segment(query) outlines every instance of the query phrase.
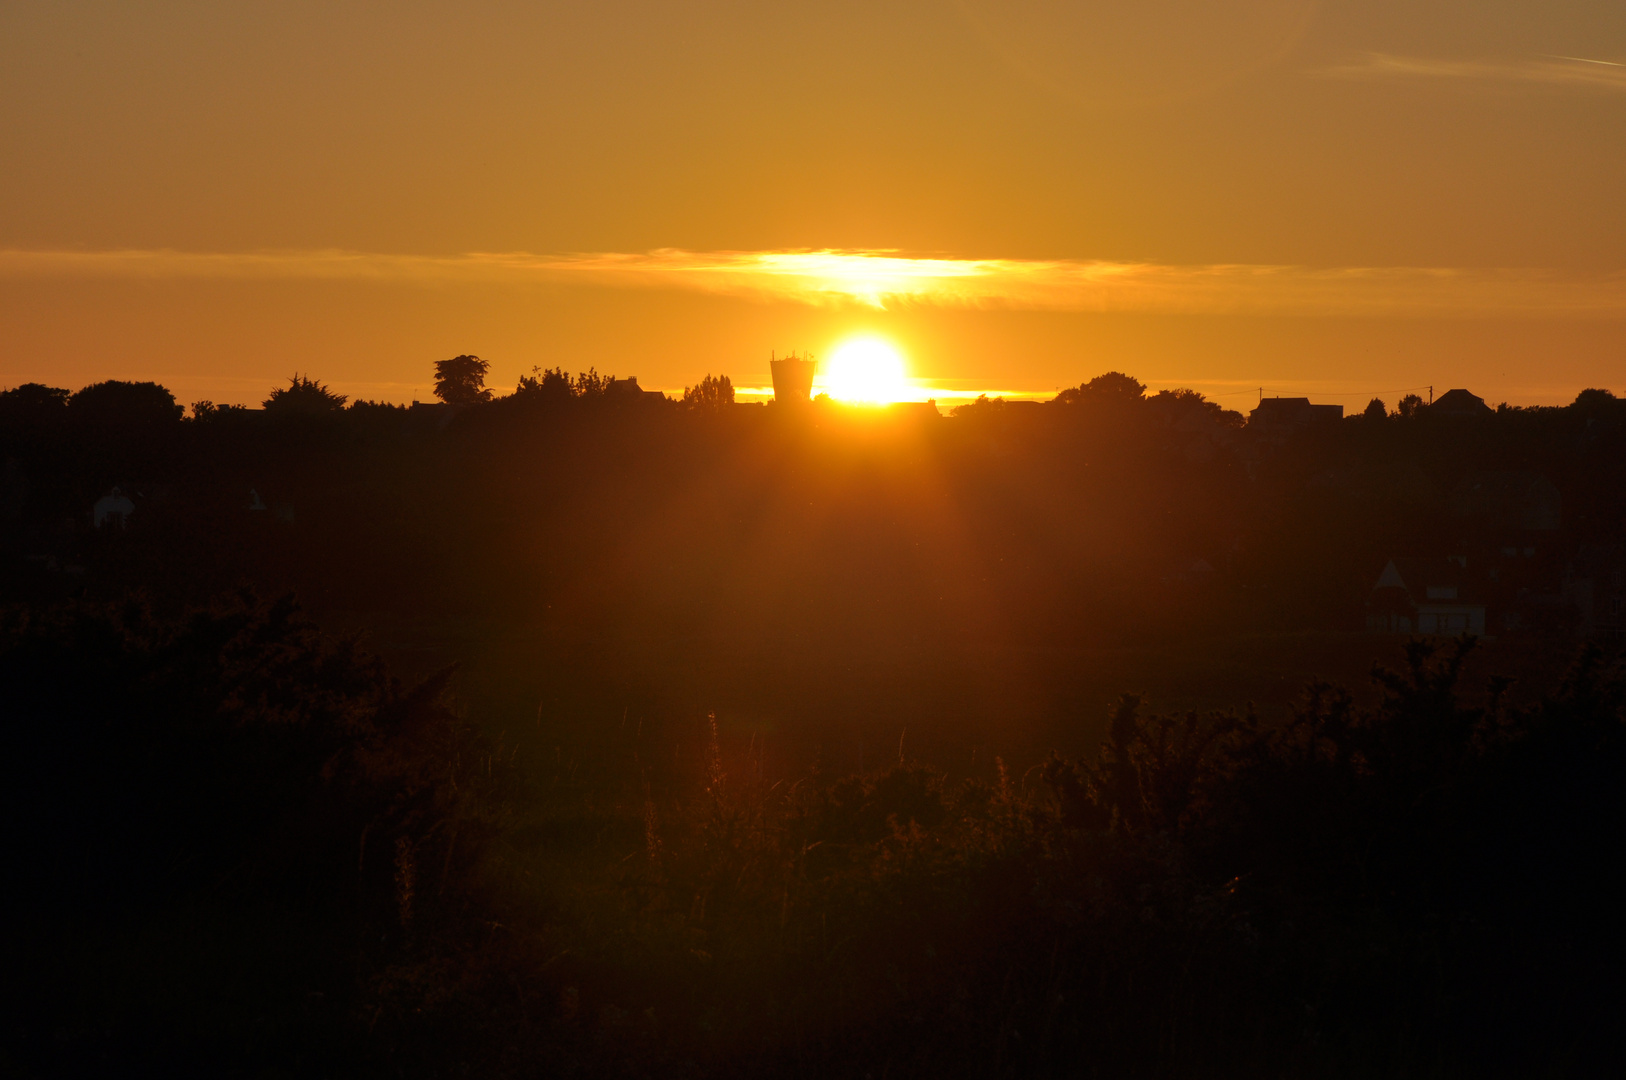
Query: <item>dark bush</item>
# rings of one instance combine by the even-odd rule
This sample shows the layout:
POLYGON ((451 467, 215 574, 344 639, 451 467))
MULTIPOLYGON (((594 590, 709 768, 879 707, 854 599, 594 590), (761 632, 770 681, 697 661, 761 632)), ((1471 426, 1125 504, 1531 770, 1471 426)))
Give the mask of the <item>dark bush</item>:
POLYGON ((8 614, 0 642, 4 756, 14 770, 6 788, 4 851, 11 916, 28 932, 8 935, 6 1041, 37 1067, 167 1068, 220 1060, 287 1069, 296 1060, 342 1062, 358 1054, 353 1026, 365 972, 380 970, 456 922, 453 879, 474 862, 490 823, 480 812, 485 760, 469 730, 439 702, 444 677, 408 689, 347 641, 324 641, 287 601, 270 604, 244 599, 170 623, 154 619, 140 602, 8 614))

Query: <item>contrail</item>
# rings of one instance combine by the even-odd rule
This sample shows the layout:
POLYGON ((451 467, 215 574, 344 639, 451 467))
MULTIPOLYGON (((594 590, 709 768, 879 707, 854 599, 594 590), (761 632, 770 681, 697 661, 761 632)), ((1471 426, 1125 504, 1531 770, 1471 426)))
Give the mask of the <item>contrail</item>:
POLYGON ((1375 53, 1367 53, 1310 73, 1324 77, 1367 80, 1428 79, 1510 85, 1523 84, 1618 92, 1626 90, 1626 64, 1589 58, 1543 54, 1519 62, 1451 59, 1375 53))
POLYGON ((1626 67, 1626 64, 1617 63, 1609 61, 1578 57, 1553 54, 1543 54, 1546 58, 1566 60, 1577 62, 1601 65, 1613 67, 1626 67))

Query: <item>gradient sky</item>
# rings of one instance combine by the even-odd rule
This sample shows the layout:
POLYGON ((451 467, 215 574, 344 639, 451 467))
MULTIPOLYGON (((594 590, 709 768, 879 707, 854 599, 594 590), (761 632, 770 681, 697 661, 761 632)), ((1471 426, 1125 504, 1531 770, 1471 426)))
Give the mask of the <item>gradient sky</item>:
POLYGON ((185 400, 254 401, 295 369, 367 398, 427 397, 432 361, 467 351, 485 356, 501 389, 535 365, 636 374, 646 386, 676 390, 711 371, 762 386, 769 350, 826 350, 858 331, 895 340, 925 387, 1047 394, 1113 367, 1242 405, 1257 386, 1356 405, 1420 385, 1468 386, 1493 401, 1566 402, 1584 385, 1626 389, 1626 4, 1596 0, 1252 0, 799 2, 395 3, 0 3, 0 384, 156 377, 185 400), (885 253, 899 264, 841 258, 784 263, 776 252, 885 253))

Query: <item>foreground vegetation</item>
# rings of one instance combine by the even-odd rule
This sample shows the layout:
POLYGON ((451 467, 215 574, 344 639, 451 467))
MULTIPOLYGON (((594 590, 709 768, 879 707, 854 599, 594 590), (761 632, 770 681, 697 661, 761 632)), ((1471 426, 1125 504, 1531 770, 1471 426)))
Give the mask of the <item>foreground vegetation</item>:
POLYGON ((1514 706, 1502 685, 1458 686, 1469 643, 1411 645, 1404 670, 1375 672, 1380 698, 1367 710, 1336 686, 1311 685, 1287 724, 1267 724, 1246 712, 1158 717, 1123 697, 1098 755, 982 784, 901 757, 879 772, 778 778, 701 714, 654 716, 564 745, 543 716, 529 732, 479 731, 444 699, 446 675, 405 687, 352 643, 324 638, 289 604, 244 596, 168 618, 136 602, 12 610, 0 646, 8 784, 4 853, 19 932, 7 936, 3 1067, 12 1074, 459 1075, 1590 1075, 1617 1056, 1612 983, 1624 954, 1613 889, 1614 837, 1625 823, 1626 686, 1620 666, 1592 648, 1538 705, 1514 706))
POLYGON ((195 404, 189 417, 154 383, 0 391, 0 748, 9 767, 1 852, 14 919, 4 941, 0 1073, 27 1075, 478 1076, 1592 1075, 1613 1059, 1622 941, 1610 886, 1622 808, 1623 680, 1618 656, 1583 646, 1566 590, 1578 552, 1614 552, 1626 517, 1626 402, 1589 390, 1566 408, 1449 414, 1414 401, 1274 437, 1195 395, 1106 374, 1041 405, 982 401, 955 413, 732 406, 722 379, 673 401, 595 376, 544 372, 494 401, 463 356, 441 407, 352 404, 302 376, 254 411, 195 404), (1388 558, 1458 555, 1499 639, 1487 648, 1360 636, 1371 581, 1388 558), (1557 498, 1533 526, 1455 496, 1485 470, 1545 476, 1557 498), (1237 707, 1163 716, 1118 689, 1237 707), (1347 690, 1317 682, 1284 707, 1309 670, 1339 671, 1347 690), (320 633, 310 620, 371 633, 374 646, 320 633), (1359 677, 1377 650, 1395 670, 1359 677))

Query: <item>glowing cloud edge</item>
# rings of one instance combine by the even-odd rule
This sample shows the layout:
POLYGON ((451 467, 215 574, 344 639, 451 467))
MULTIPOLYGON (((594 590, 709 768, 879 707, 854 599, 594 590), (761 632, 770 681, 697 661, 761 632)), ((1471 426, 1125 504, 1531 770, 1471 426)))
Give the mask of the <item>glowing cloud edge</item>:
POLYGON ((1541 269, 1470 269, 1427 267, 1315 267, 1254 264, 1182 265, 1096 260, 911 257, 894 252, 829 249, 694 252, 671 248, 647 252, 546 255, 516 252, 438 256, 326 250, 202 253, 167 250, 55 251, 0 249, 0 279, 33 280, 61 278, 368 281, 429 285, 463 284, 564 285, 687 290, 771 302, 892 308, 914 305, 1096 312, 1390 316, 1626 316, 1626 273, 1577 274, 1541 269))

